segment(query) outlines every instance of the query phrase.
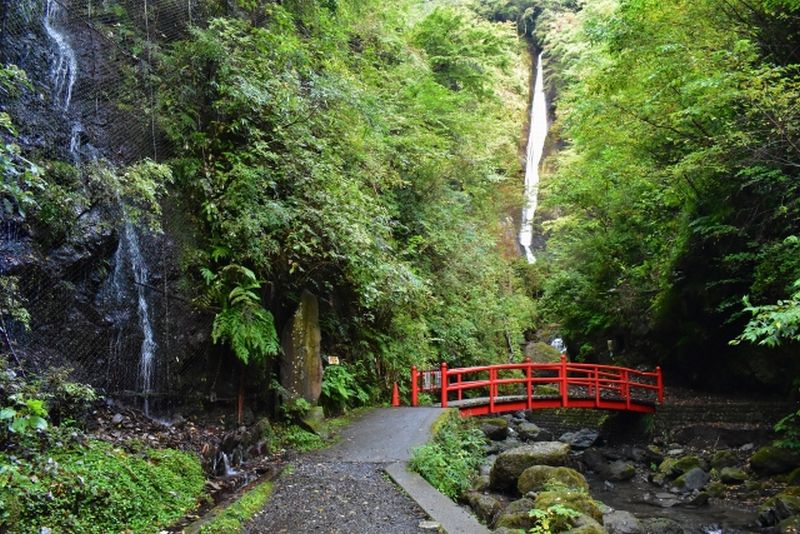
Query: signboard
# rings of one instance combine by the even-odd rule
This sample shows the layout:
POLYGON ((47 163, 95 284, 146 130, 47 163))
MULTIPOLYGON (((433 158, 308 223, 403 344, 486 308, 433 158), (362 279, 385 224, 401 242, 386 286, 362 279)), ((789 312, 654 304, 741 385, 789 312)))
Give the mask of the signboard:
POLYGON ((335 356, 328 356, 328 363, 331 365, 339 365, 339 358, 335 356))

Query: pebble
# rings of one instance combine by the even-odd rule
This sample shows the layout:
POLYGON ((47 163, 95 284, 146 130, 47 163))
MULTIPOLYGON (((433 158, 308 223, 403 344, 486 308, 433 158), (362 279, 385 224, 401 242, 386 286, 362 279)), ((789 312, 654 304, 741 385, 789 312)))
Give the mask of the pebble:
POLYGON ((117 425, 121 424, 124 419, 124 416, 118 413, 113 416, 112 421, 111 419, 112 424, 117 425))
POLYGON ((437 531, 441 529, 441 525, 439 522, 430 520, 424 520, 419 523, 419 528, 424 530, 428 530, 437 531))

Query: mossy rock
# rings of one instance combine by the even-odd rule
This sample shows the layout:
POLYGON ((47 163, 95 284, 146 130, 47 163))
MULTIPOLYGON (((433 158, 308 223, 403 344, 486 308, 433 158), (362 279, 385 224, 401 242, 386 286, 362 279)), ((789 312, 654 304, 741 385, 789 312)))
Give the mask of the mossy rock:
POLYGON ((583 523, 568 530, 564 531, 564 534, 608 534, 608 530, 600 524, 589 517, 584 515, 579 518, 578 521, 583 521, 583 523))
POLYGON ((530 491, 537 492, 547 489, 555 485, 568 489, 583 490, 588 491, 589 487, 583 475, 575 470, 567 467, 555 467, 542 465, 538 465, 527 468, 520 476, 518 480, 517 487, 520 494, 524 495, 530 491))
POLYGON ((719 474, 720 481, 726 484, 733 485, 737 485, 742 483, 748 478, 746 473, 742 470, 738 468, 734 467, 723 467, 719 474))
POLYGON ((676 478, 694 468, 703 466, 699 457, 692 455, 688 455, 680 458, 666 458, 659 466, 658 471, 666 476, 670 478, 676 478))
POLYGON ((508 421, 502 418, 481 418, 478 422, 479 427, 486 436, 488 438, 495 441, 499 441, 503 440, 507 437, 509 432, 508 421))
POLYGON ((527 344, 524 351, 525 357, 529 357, 535 363, 555 363, 560 362, 561 355, 559 351, 547 343, 541 342, 536 342, 527 344))
POLYGON ((711 467, 715 469, 720 470, 726 467, 736 467, 739 463, 739 459, 735 452, 730 450, 720 450, 715 452, 711 459, 711 467))
POLYGON ((690 491, 703 489, 707 485, 710 480, 710 475, 704 471, 699 467, 695 467, 676 478, 673 485, 677 488, 690 491))
POLYGON ((785 519, 778 524, 777 528, 778 534, 797 534, 800 530, 800 515, 796 515, 785 519))
POLYGON ((786 481, 789 486, 800 486, 800 468, 796 468, 788 475, 786 481))
POLYGON ((492 467, 490 474, 490 482, 492 489, 505 490, 516 488, 518 479, 525 469, 535 465, 548 465, 555 466, 564 465, 567 461, 570 449, 569 445, 561 442, 538 442, 504 451, 498 456, 492 467))
POLYGON ((667 518, 650 518, 642 520, 643 531, 647 534, 684 534, 684 529, 674 520, 667 518))
POLYGON ((767 476, 786 473, 800 466, 800 454, 792 450, 773 446, 766 446, 761 448, 752 455, 750 459, 750 465, 754 472, 760 476, 767 476))
POLYGON ((800 496, 797 495, 798 491, 785 491, 767 499, 758 509, 758 517, 759 523, 763 526, 773 526, 786 519, 796 515, 800 514, 800 496))
POLYGON ((603 517, 603 513, 598 505, 587 492, 581 491, 565 491, 546 491, 538 494, 535 501, 535 508, 545 510, 555 505, 561 505, 572 509, 587 515, 602 525, 603 517))
POLYGON ((527 530, 534 526, 535 522, 534 518, 530 517, 529 512, 534 506, 534 501, 527 498, 522 498, 510 503, 497 517, 495 528, 515 528, 527 530))
POLYGON ((472 491, 467 493, 464 498, 477 517, 483 521, 490 522, 502 509, 502 505, 500 501, 491 495, 486 495, 479 492, 472 491))
POLYGON ((504 527, 500 527, 492 531, 492 534, 526 534, 528 530, 513 528, 504 527))

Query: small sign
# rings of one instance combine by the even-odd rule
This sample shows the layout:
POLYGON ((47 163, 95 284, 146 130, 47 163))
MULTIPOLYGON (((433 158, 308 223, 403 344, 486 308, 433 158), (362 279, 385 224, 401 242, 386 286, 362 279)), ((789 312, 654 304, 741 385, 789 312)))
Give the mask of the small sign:
POLYGON ((339 358, 335 356, 328 356, 328 363, 331 365, 339 365, 339 358))

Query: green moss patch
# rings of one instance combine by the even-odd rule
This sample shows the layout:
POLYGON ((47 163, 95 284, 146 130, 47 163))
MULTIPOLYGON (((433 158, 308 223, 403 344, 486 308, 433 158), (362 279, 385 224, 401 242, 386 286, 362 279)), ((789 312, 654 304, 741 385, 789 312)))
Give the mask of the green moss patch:
POLYGON ((47 455, 41 455, 25 460, 5 454, 0 455, 0 530, 23 533, 38 533, 44 527, 56 532, 102 533, 127 531, 149 534, 173 523, 195 508, 204 488, 204 477, 199 460, 193 454, 167 449, 161 450, 145 449, 133 454, 99 441, 90 441, 85 445, 72 445, 47 455))
POLYGON ((199 534, 237 534, 242 531, 242 525, 250 519, 259 511, 264 507, 272 491, 273 486, 272 482, 268 481, 260 484, 246 493, 214 518, 199 529, 199 534))

